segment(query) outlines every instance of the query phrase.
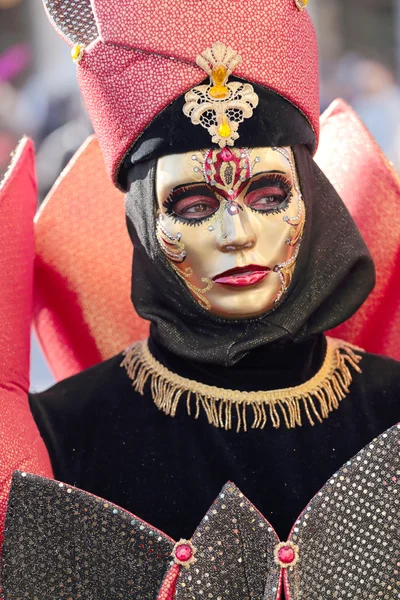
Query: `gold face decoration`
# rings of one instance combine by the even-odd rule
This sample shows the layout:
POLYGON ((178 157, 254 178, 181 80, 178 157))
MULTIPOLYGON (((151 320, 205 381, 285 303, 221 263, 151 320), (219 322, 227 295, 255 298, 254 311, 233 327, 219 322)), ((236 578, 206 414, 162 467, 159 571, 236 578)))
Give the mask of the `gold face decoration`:
POLYGON ((228 319, 256 317, 273 309, 283 297, 291 282, 301 242, 305 221, 305 207, 302 197, 293 155, 290 148, 265 148, 235 148, 214 149, 162 157, 158 160, 156 173, 157 213, 157 238, 161 248, 178 276, 183 279, 193 297, 212 314, 228 319))

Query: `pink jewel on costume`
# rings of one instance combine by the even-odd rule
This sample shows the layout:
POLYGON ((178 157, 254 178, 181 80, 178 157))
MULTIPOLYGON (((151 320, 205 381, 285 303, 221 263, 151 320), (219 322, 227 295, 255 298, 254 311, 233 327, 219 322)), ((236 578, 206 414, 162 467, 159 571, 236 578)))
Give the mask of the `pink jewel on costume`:
POLYGON ((196 560, 195 557, 196 549, 190 541, 183 539, 176 543, 173 550, 172 555, 174 557, 175 563, 188 567, 196 560))
POLYGON ((220 154, 221 158, 224 162, 228 161, 231 161, 233 158, 233 153, 227 148, 225 148, 220 151, 220 154))
POLYGON ((282 568, 287 568, 292 567, 296 565, 299 559, 299 549, 297 545, 291 542, 282 542, 277 545, 274 552, 275 562, 277 564, 282 568))
POLYGON ((176 549, 175 554, 176 558, 182 562, 187 562, 193 556, 193 552, 190 546, 186 544, 182 544, 176 549))
POLYGON ((293 549, 289 547, 284 547, 279 550, 278 555, 280 561, 286 564, 289 564, 293 562, 295 558, 295 553, 293 549))

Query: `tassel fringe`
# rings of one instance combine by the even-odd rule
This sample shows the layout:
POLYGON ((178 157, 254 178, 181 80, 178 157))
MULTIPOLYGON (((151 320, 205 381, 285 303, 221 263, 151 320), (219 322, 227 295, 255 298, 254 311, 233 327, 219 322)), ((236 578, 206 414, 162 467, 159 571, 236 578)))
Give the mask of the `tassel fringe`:
POLYGON ((332 411, 338 408, 340 403, 348 394, 353 377, 351 368, 361 374, 359 364, 362 359, 362 350, 343 341, 327 337, 327 349, 324 362, 318 373, 307 382, 295 387, 270 391, 244 392, 214 387, 181 377, 161 365, 151 354, 146 341, 137 342, 124 352, 124 359, 120 366, 125 368, 135 390, 143 396, 146 384, 150 380, 151 394, 156 406, 167 415, 175 417, 181 398, 186 400, 187 413, 198 419, 201 411, 204 411, 210 424, 230 431, 236 424, 236 431, 247 430, 247 422, 250 414, 253 418, 251 427, 263 429, 269 421, 274 428, 279 428, 283 422, 289 430, 302 425, 304 414, 312 426, 325 420, 332 411))

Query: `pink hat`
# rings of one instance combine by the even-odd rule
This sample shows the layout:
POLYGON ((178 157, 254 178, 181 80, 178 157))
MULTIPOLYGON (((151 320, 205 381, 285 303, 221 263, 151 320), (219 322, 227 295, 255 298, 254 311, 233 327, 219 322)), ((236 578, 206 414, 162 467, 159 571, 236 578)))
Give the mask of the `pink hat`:
POLYGON ((57 30, 72 48, 72 57, 77 63, 78 81, 103 153, 109 173, 116 184, 120 165, 127 153, 156 115, 177 98, 204 80, 206 73, 196 63, 196 57, 217 42, 233 48, 240 54, 242 61, 235 69, 236 76, 269 88, 285 98, 306 116, 318 139, 319 117, 318 51, 314 28, 305 9, 307 0, 167 0, 55 0, 44 0, 48 14, 57 30))

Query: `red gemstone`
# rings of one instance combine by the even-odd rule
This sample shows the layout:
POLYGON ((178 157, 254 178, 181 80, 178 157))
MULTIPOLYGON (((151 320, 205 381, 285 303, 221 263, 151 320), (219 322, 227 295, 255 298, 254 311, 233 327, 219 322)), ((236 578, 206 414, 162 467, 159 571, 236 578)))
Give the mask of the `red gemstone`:
POLYGON ((225 148, 220 151, 220 156, 221 158, 224 162, 232 160, 233 156, 233 155, 232 151, 226 148, 225 148))
POLYGON ((178 560, 182 562, 186 562, 191 559, 193 555, 193 551, 191 547, 190 546, 186 544, 181 544, 183 545, 178 546, 175 552, 175 555, 178 560))
POLYGON ((280 549, 278 553, 278 557, 281 562, 285 564, 289 564, 293 562, 295 558, 295 553, 294 549, 288 546, 285 546, 280 549))

